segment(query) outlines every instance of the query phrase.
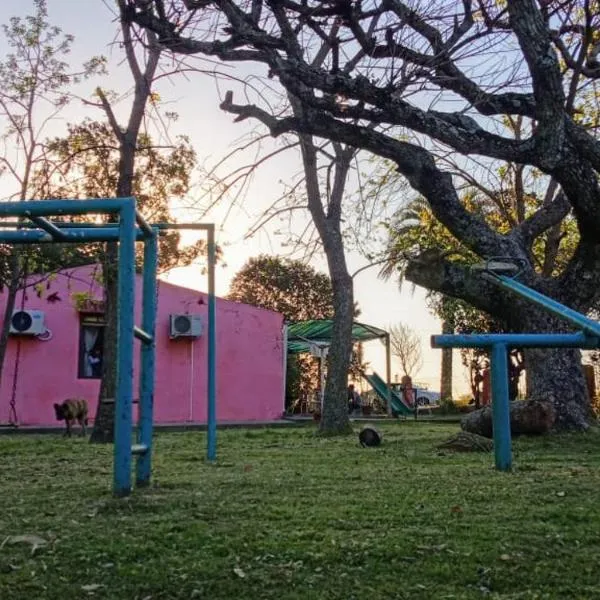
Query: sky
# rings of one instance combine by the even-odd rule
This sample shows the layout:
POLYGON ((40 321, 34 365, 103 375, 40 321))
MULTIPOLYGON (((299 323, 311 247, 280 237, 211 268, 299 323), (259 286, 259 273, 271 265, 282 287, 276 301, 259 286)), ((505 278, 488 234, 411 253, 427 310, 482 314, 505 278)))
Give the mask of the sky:
MULTIPOLYGON (((218 243, 223 246, 226 266, 217 269, 216 280, 217 295, 227 294, 230 280, 249 258, 262 253, 277 254, 288 252, 282 245, 283 237, 274 233, 282 225, 275 222, 247 240, 248 227, 283 190, 283 184, 290 181, 301 168, 297 155, 290 152, 262 165, 255 175, 244 199, 243 206, 231 209, 225 204, 203 215, 200 205, 196 211, 174 211, 174 217, 181 221, 199 220, 216 223, 218 243)), ((198 73, 161 79, 158 88, 163 106, 178 113, 179 119, 171 125, 171 135, 188 134, 202 165, 209 169, 257 127, 251 122, 234 123, 232 116, 218 109, 220 100, 228 84, 198 73)), ((441 324, 426 308, 424 290, 406 283, 400 288, 396 280, 384 281, 378 277, 378 267, 362 270, 355 278, 355 298, 361 309, 360 321, 385 329, 396 323, 406 323, 420 336, 422 344, 423 366, 413 379, 426 384, 432 390, 439 390, 441 351, 430 348, 430 336, 441 332, 441 324)), ((117 37, 117 25, 108 7, 112 5, 111 0, 87 0, 81 3, 70 0, 47 0, 50 21, 76 37, 70 61, 80 64, 95 55, 104 55, 109 59, 108 75, 88 83, 77 92, 88 97, 96 84, 124 96, 117 106, 117 115, 126 115, 128 109, 127 92, 132 86, 117 37)), ((64 133, 67 122, 76 122, 86 117, 102 119, 101 111, 75 100, 60 121, 52 123, 49 133, 57 135, 64 133)), ((206 289, 206 278, 197 265, 173 271, 165 278, 170 282, 202 290, 206 289)), ((12 17, 33 13, 33 2, 25 0, 3 0, 3 23, 12 17)), ((365 345, 365 357, 378 372, 385 374, 385 354, 383 345, 376 340, 365 345)), ((455 351, 454 368, 454 394, 458 395, 468 390, 467 375, 455 351)), ((349 271, 354 272, 368 264, 367 260, 356 252, 348 252, 349 271)), ((186 201, 186 206, 200 204, 200 180, 186 201)), ((325 260, 316 256, 310 264, 326 273, 325 260)), ((392 375, 402 376, 397 359, 392 359, 392 375)), ((7 48, 2 39, 0 49, 3 55, 7 48)), ((188 234, 183 240, 192 241, 195 234, 188 234)), ((204 68, 213 68, 205 63, 204 68)))

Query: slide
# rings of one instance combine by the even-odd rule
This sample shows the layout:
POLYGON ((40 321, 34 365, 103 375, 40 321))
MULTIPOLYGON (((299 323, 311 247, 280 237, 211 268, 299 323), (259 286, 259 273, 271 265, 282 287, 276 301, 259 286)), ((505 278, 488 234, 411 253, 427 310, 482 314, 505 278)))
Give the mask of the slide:
POLYGON ((392 408, 395 413, 406 415, 414 415, 414 409, 407 405, 403 400, 400 394, 394 391, 389 389, 385 381, 374 371, 372 374, 362 373, 362 375, 369 383, 375 392, 386 404, 388 400, 388 394, 391 390, 391 398, 392 408))

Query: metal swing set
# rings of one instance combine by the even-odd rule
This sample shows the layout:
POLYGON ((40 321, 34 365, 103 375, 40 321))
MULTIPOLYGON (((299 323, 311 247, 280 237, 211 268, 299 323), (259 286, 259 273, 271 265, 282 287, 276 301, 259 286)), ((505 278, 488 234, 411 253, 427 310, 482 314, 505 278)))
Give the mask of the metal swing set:
POLYGON ((27 218, 28 222, 9 223, 0 221, 0 243, 13 244, 118 242, 118 293, 116 361, 117 375, 114 434, 113 489, 114 496, 128 496, 132 491, 131 472, 133 455, 137 456, 136 473, 136 487, 149 486, 151 477, 155 367, 155 337, 156 327, 158 240, 161 230, 182 229, 207 231, 208 275, 208 378, 207 459, 212 462, 216 457, 216 389, 215 272, 216 252, 214 224, 148 224, 136 208, 135 197, 67 200, 41 200, 0 203, 0 218, 12 217, 27 218), (134 319, 135 293, 135 244, 139 241, 144 243, 142 285, 142 327, 136 327, 134 319), (133 424, 132 406, 133 397, 134 337, 141 341, 141 353, 139 387, 139 418, 137 432, 137 443, 132 444, 133 424), (77 216, 86 214, 108 214, 119 220, 105 224, 51 222, 47 216, 77 216))

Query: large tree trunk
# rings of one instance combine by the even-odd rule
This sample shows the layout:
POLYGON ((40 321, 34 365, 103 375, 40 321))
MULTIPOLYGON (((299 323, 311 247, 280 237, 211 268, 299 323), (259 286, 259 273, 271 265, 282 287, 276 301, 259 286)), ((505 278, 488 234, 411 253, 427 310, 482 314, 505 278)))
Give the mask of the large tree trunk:
POLYGON ((577 349, 525 349, 527 399, 551 402, 556 411, 555 429, 566 430, 571 429, 584 431, 588 429, 592 418, 589 395, 581 362, 581 352, 577 349))
MULTIPOLYGON (((589 395, 581 362, 581 353, 579 349, 560 348, 556 349, 531 349, 524 349, 526 375, 527 399, 552 403, 556 412, 555 429, 566 430, 588 430, 592 417, 589 395)), ((564 322, 540 309, 529 306, 516 312, 520 321, 518 330, 525 333, 557 333, 566 331, 564 322)))
MULTIPOLYGON (((440 396, 442 400, 448 400, 452 399, 452 388, 453 370, 452 368, 453 352, 452 348, 442 348, 441 367, 440 396)), ((454 329, 453 324, 449 321, 446 320, 442 322, 442 334, 450 334, 454 333, 454 329)))

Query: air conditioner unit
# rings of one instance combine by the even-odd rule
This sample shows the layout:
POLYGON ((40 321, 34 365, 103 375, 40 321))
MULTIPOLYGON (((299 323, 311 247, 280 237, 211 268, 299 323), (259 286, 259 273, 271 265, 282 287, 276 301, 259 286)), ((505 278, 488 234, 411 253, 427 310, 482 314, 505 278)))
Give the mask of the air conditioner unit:
POLYGON ((202 318, 200 315, 180 314, 170 314, 170 338, 187 337, 201 337, 203 330, 202 318))
POLYGON ((46 328, 44 322, 44 312, 40 310, 15 310, 12 316, 10 326, 10 333, 20 335, 42 335, 46 333, 46 328))

